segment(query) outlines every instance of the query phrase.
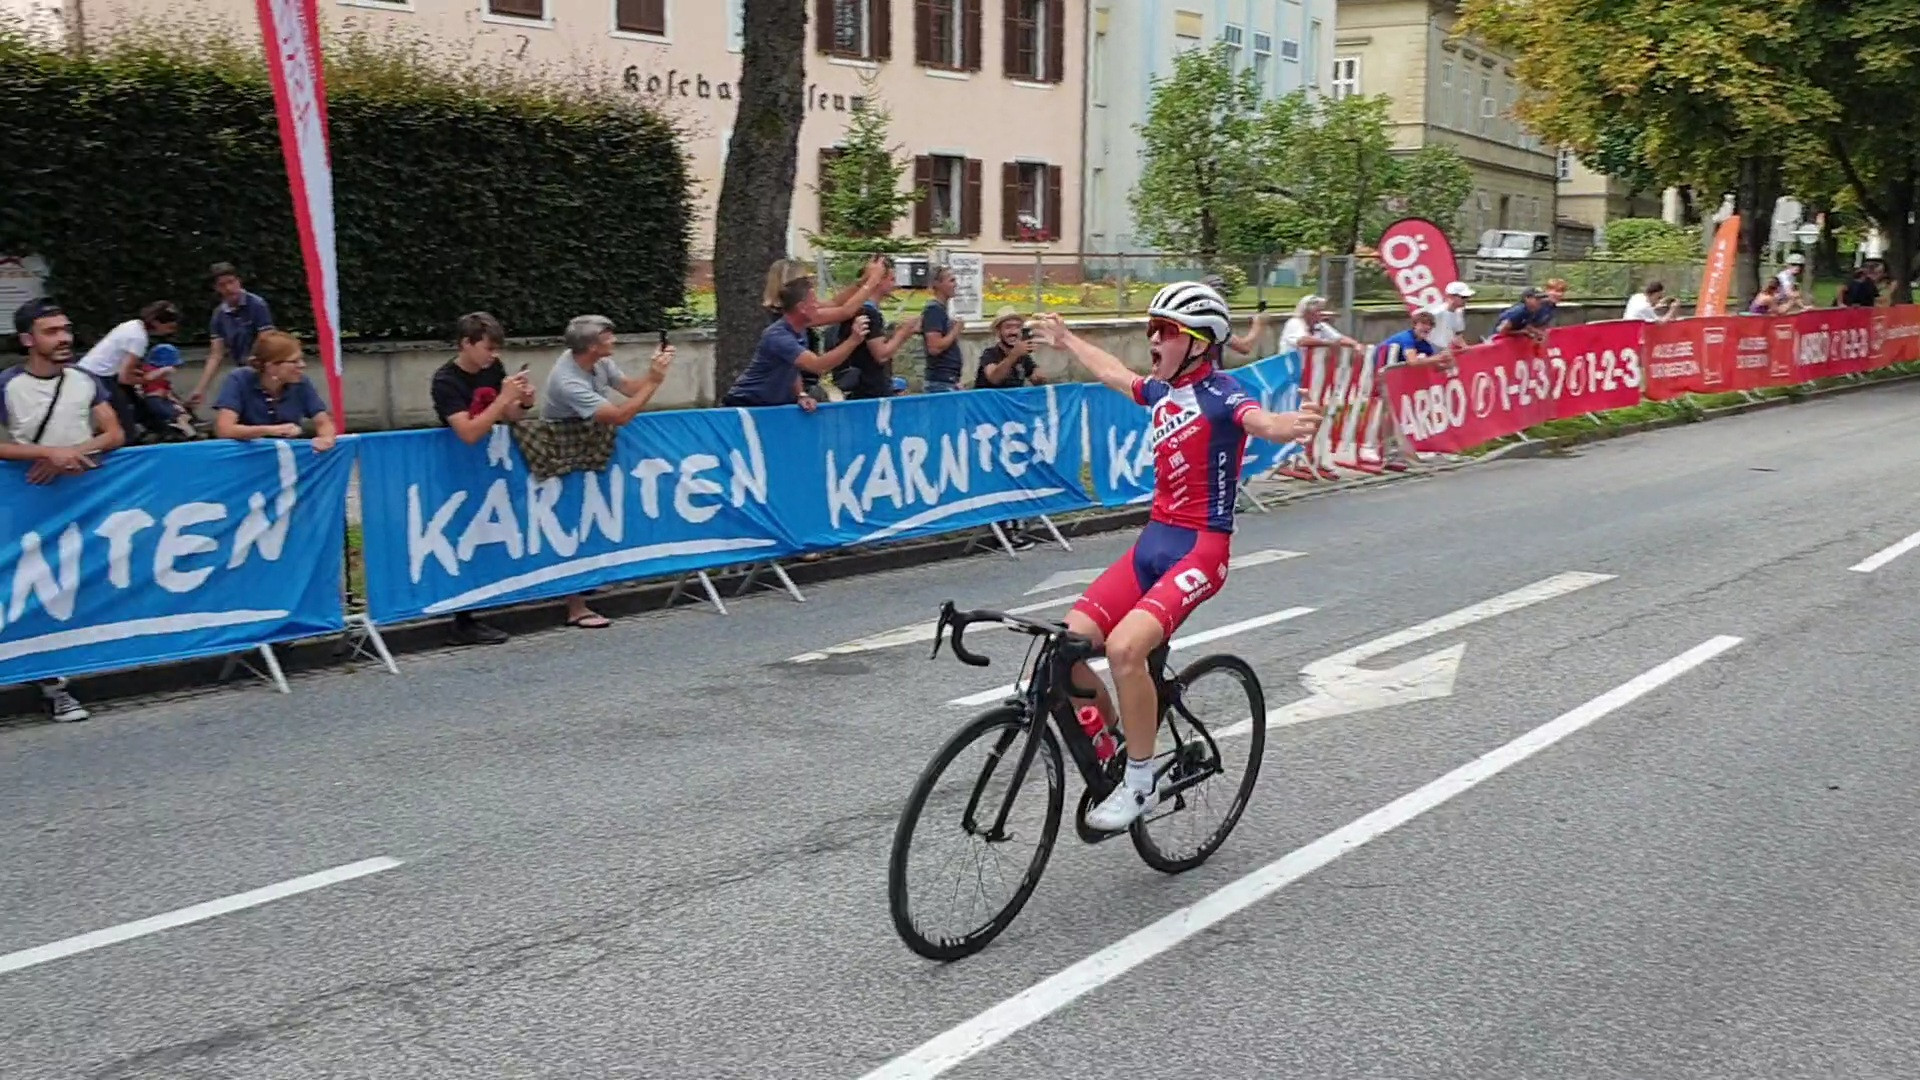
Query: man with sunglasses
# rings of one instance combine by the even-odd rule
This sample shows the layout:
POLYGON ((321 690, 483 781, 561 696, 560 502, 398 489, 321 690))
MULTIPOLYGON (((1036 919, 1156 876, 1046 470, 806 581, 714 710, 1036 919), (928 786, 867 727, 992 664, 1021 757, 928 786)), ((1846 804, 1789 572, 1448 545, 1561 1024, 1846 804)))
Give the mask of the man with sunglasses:
MULTIPOLYGON (((1200 604, 1220 589, 1226 576, 1242 452, 1247 435, 1278 443, 1309 441, 1322 421, 1318 409, 1308 404, 1298 412, 1275 413, 1262 408, 1233 378, 1218 370, 1222 348, 1232 336, 1227 305, 1216 290, 1196 282, 1179 282, 1159 290, 1148 309, 1153 361, 1150 375, 1139 377, 1112 355, 1073 334, 1056 313, 1042 316, 1036 336, 1052 347, 1066 349, 1102 383, 1150 410, 1149 439, 1154 451, 1156 488, 1150 520, 1134 546, 1089 587, 1067 617, 1069 629, 1105 646, 1129 756, 1125 782, 1087 816, 1089 825, 1103 831, 1122 831, 1157 805, 1153 760, 1158 724, 1155 691, 1146 660, 1200 604)), ((1077 687, 1094 690, 1101 717, 1111 726, 1116 716, 1114 700, 1084 663, 1073 671, 1077 687)))

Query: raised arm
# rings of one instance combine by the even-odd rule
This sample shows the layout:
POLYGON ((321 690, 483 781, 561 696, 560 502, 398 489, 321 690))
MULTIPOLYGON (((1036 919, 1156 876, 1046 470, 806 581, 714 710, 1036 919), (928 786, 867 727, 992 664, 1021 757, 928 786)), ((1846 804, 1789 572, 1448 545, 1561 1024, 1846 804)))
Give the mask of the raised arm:
POLYGON ((1116 357, 1074 334, 1057 313, 1046 313, 1038 317, 1037 336, 1051 347, 1066 350, 1104 385, 1119 392, 1132 396, 1135 384, 1143 377, 1129 369, 1116 357))
POLYGON ((1277 444, 1292 442, 1305 443, 1312 439, 1322 421, 1322 414, 1316 405, 1304 403, 1298 411, 1281 413, 1272 412, 1255 405, 1245 408, 1240 417, 1241 425, 1249 435, 1277 444))
POLYGON ((823 354, 817 354, 809 350, 802 351, 796 359, 796 365, 803 371, 815 374, 826 374, 843 364, 857 347, 866 340, 867 320, 865 316, 856 316, 850 331, 837 346, 823 354))

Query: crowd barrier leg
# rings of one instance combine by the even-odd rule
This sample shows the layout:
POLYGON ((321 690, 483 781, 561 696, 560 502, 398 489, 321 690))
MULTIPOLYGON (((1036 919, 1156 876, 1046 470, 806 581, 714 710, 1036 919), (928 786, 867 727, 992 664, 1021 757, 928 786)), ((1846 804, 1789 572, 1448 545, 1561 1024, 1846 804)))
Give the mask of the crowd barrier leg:
POLYGON ((1348 392, 1344 395, 1343 422, 1340 428, 1340 441, 1332 462, 1339 467, 1376 476, 1384 471, 1377 436, 1377 400, 1375 370, 1371 357, 1364 349, 1356 356, 1350 350, 1343 360, 1343 367, 1351 371, 1351 377, 1342 381, 1348 392))
POLYGON ((358 658, 375 660, 381 664, 392 674, 399 675, 398 667, 377 627, 365 613, 347 615, 345 619, 346 627, 345 649, 346 659, 358 658))
POLYGON ((257 678, 270 683, 281 693, 290 695, 291 690, 271 644, 262 644, 256 647, 265 669, 257 668, 247 659, 248 653, 230 654, 226 659, 218 681, 224 682, 230 679, 237 669, 244 669, 257 678))
MULTIPOLYGON (((1237 495, 1250 503, 1257 512, 1263 513, 1268 512, 1268 507, 1251 488, 1251 480, 1243 476, 1239 481, 1237 495)), ((1276 467, 1275 472, 1279 472, 1279 467, 1276 467)))
POLYGON ((774 559, 750 565, 745 578, 735 593, 736 598, 741 596, 758 583, 760 574, 764 571, 769 572, 777 579, 781 588, 797 602, 805 603, 804 596, 780 563, 774 559))
POLYGON ((686 594, 688 582, 697 579, 706 595, 708 600, 720 615, 729 614, 723 601, 711 578, 705 570, 699 570, 682 575, 671 591, 664 606, 671 607, 676 604, 681 596, 686 594))
POLYGON ((1051 535, 1054 541, 1062 550, 1072 552, 1072 547, 1048 515, 1041 514, 1038 518, 1051 535))

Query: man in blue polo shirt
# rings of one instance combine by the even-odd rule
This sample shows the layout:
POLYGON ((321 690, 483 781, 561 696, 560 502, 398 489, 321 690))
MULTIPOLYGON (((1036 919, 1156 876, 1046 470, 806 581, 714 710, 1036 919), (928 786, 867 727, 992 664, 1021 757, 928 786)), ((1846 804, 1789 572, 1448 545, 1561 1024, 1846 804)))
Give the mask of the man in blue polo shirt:
POLYGON ((223 362, 229 360, 237 366, 248 363, 255 339, 261 331, 274 328, 273 317, 267 304, 261 297, 246 290, 234 266, 229 263, 215 263, 209 271, 213 286, 220 299, 213 312, 209 325, 210 349, 198 386, 185 402, 189 409, 195 409, 203 402, 223 362))
POLYGON ((1523 293, 1519 303, 1502 312, 1496 324, 1495 334, 1524 333, 1538 340, 1543 340, 1554 316, 1554 307, 1548 303, 1548 294, 1538 287, 1528 287, 1523 293))
POLYGON ((1430 311, 1422 310, 1412 314, 1410 328, 1389 337, 1381 343, 1375 354, 1378 367, 1401 366, 1425 366, 1441 362, 1434 359, 1438 351, 1429 339, 1436 325, 1436 317, 1430 311))
POLYGON ((867 316, 855 316, 849 331, 838 345, 822 355, 809 350, 806 333, 818 310, 812 278, 798 278, 783 285, 778 294, 780 317, 766 327, 749 364, 721 400, 728 407, 748 407, 796 404, 810 413, 817 403, 802 387, 802 373, 824 374, 840 366, 867 337, 867 316))

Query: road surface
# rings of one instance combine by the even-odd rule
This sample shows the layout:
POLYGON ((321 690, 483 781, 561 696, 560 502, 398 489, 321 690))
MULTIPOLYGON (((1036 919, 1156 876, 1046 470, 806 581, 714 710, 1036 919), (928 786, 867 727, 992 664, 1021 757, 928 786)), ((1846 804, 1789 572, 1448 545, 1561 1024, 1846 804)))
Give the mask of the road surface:
POLYGON ((0 1077, 39 1078, 540 1078, 1181 1077, 1912 1077, 1920 1073, 1920 692, 1920 552, 1872 558, 1920 530, 1920 388, 1910 384, 1592 446, 1569 457, 1492 464, 1245 516, 1236 552, 1301 552, 1241 568, 1186 630, 1230 628, 1294 606, 1313 610, 1195 646, 1246 656, 1278 708, 1307 697, 1299 672, 1343 653, 1378 671, 1460 647, 1451 692, 1397 704, 1367 690, 1348 712, 1274 729, 1251 810, 1212 862, 1176 879, 1147 870, 1124 841, 1087 849, 1067 834, 1020 921, 980 956, 942 967, 909 955, 888 924, 884 865, 899 806, 922 763, 971 710, 948 704, 1011 678, 1011 636, 988 671, 926 660, 924 644, 843 649, 820 661, 787 660, 927 620, 943 598, 989 607, 1067 598, 1072 587, 1029 589, 1115 559, 1129 538, 1113 534, 1011 560, 991 555, 815 586, 804 606, 771 593, 739 603, 729 618, 689 608, 480 649, 403 657, 403 674, 325 673, 297 680, 291 698, 254 686, 116 707, 86 724, 0 732, 0 1077))

